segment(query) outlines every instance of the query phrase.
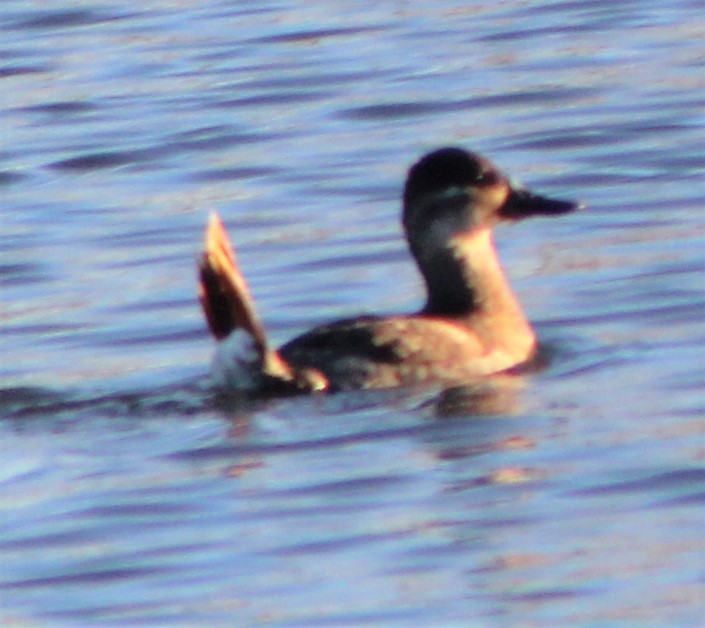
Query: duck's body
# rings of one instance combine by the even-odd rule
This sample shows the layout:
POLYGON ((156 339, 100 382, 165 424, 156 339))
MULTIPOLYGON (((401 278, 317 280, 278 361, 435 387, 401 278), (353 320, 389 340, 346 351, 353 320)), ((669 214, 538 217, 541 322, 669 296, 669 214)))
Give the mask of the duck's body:
POLYGON ((463 322, 414 315, 393 317, 362 317, 336 322, 328 326, 317 328, 280 347, 279 353, 289 364, 318 370, 325 375, 330 389, 373 388, 404 386, 428 383, 458 384, 507 369, 530 358, 533 351, 533 343, 513 353, 502 349, 486 350, 479 338, 463 322))
POLYGON ((514 220, 533 214, 561 214, 576 208, 575 203, 545 199, 510 187, 506 179, 489 161, 460 149, 448 148, 429 153, 411 168, 404 191, 403 221, 409 244, 425 280, 428 298, 425 307, 416 314, 386 317, 362 316, 315 328, 283 345, 278 351, 269 347, 242 275, 238 270, 225 232, 218 218, 213 216, 208 230, 205 251, 201 264, 201 299, 211 330, 218 339, 236 336, 247 339, 250 351, 220 358, 224 384, 235 388, 282 393, 402 386, 429 383, 457 385, 507 370, 531 360, 537 349, 536 337, 504 275, 493 244, 492 227, 501 220, 514 220))

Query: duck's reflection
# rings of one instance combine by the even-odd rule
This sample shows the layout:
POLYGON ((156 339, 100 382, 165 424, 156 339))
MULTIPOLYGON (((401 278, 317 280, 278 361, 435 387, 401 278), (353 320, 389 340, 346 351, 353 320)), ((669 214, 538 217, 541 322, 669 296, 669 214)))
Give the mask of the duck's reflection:
POLYGON ((378 390, 282 399, 252 399, 231 392, 217 393, 214 399, 218 410, 230 420, 226 438, 233 444, 237 462, 229 467, 228 475, 240 476, 266 464, 266 459, 273 451, 298 450, 313 447, 334 447, 378 442, 391 438, 414 438, 422 441, 424 451, 438 461, 468 458, 499 449, 527 447, 528 440, 516 434, 516 420, 505 421, 520 414, 523 408, 522 395, 526 383, 524 376, 506 375, 438 391, 402 389, 378 390), (267 415, 273 426, 281 426, 288 436, 282 441, 273 433, 260 440, 262 422, 267 415), (287 426, 296 424, 305 434, 309 434, 301 425, 302 420, 310 426, 310 438, 294 438, 287 426), (451 420, 462 432, 460 439, 454 438, 442 424, 451 420), (342 420, 346 421, 345 429, 339 429, 342 420))
POLYGON ((521 408, 520 394, 524 387, 523 378, 512 376, 504 376, 481 381, 471 384, 446 389, 431 403, 432 417, 439 419, 474 417, 504 416, 517 414, 521 408))

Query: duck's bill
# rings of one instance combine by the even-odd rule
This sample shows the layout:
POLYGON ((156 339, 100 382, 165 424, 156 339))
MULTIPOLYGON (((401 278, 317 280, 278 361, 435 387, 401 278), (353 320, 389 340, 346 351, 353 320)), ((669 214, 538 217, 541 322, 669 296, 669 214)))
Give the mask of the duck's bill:
POLYGON ((529 190, 512 190, 500 211, 502 217, 509 220, 519 220, 533 216, 547 215, 545 216, 559 215, 582 209, 585 205, 573 201, 554 199, 534 194, 528 191, 529 190))

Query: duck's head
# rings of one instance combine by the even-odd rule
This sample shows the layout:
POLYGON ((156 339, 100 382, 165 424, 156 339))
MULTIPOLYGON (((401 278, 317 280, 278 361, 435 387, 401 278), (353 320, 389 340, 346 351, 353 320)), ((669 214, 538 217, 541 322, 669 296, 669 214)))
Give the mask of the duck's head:
POLYGON ((534 194, 523 188, 512 185, 507 177, 487 159, 459 148, 449 147, 439 149, 424 156, 409 169, 403 196, 403 224, 412 250, 417 257, 424 250, 432 250, 442 246, 455 236, 476 229, 490 228, 502 221, 514 221, 537 215, 560 215, 577 209, 580 204, 570 201, 551 199, 534 194))

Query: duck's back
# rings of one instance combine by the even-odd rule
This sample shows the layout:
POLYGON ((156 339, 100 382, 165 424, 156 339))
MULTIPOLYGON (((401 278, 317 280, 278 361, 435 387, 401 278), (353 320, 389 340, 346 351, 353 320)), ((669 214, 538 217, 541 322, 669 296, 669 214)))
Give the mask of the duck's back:
POLYGON ((454 385, 465 383, 475 378, 508 369, 522 360, 487 351, 480 340, 467 325, 451 320, 416 315, 391 317, 366 317, 344 320, 316 328, 282 346, 279 350, 280 355, 292 366, 314 368, 325 374, 332 390, 391 387, 431 383, 454 385))

